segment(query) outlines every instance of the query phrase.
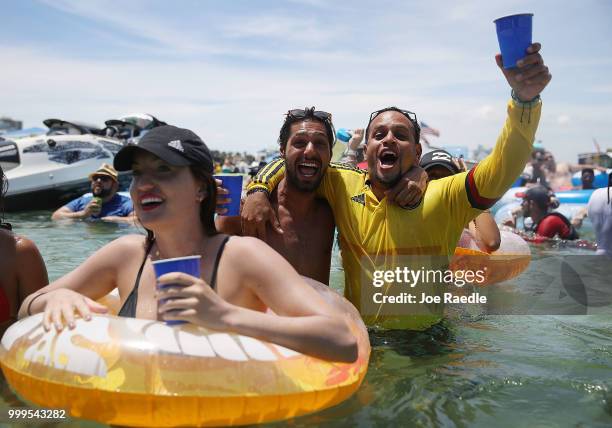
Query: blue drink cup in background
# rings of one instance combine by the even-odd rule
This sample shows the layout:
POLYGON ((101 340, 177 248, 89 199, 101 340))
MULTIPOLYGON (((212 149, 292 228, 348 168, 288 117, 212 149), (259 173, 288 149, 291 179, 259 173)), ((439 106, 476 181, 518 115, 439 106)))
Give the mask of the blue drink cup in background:
POLYGON ((243 179, 242 175, 215 175, 215 179, 216 178, 222 181, 222 186, 230 192, 227 197, 231 198, 231 203, 222 205, 222 207, 229 209, 223 216, 236 216, 240 214, 240 206, 242 191, 242 183, 243 179))
MULTIPOLYGON (((195 277, 200 278, 200 264, 201 258, 200 254, 195 256, 190 256, 175 258, 158 260, 152 262, 155 272, 156 278, 168 273, 175 272, 181 272, 186 273, 195 277)), ((166 324, 171 325, 177 325, 186 323, 186 321, 176 320, 166 321, 166 324)), ((157 286, 158 289, 164 289, 179 286, 170 284, 169 285, 157 286)), ((166 301, 170 299, 161 299, 160 304, 166 301)))
POLYGON ((527 55, 526 49, 532 44, 532 20, 533 14, 527 13, 508 16, 496 19, 494 21, 503 62, 503 67, 506 69, 516 67, 516 62, 527 55))
POLYGON ((349 133, 347 129, 341 128, 336 131, 336 138, 344 142, 348 142, 351 138, 351 134, 349 133))

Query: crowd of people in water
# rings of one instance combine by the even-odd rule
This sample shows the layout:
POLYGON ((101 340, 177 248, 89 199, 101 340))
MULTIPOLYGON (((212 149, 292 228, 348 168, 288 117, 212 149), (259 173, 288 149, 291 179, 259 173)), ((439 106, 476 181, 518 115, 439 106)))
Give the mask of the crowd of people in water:
MULTIPOLYGON (((108 309, 96 301, 117 288, 121 299, 120 316, 169 321, 184 321, 218 330, 231 331, 273 342, 320 358, 353 362, 357 352, 355 339, 341 311, 326 302, 310 284, 314 282, 329 284, 333 239, 337 228, 345 276, 345 296, 360 312, 368 325, 392 329, 424 330, 438 323, 444 315, 441 305, 426 305, 409 314, 391 314, 366 308, 362 300, 363 274, 397 265, 405 255, 451 256, 463 231, 467 228, 490 253, 500 246, 500 230, 489 210, 520 176, 530 187, 524 192, 523 203, 507 224, 515 227, 517 216, 531 217, 537 235, 575 239, 575 226, 552 211, 555 190, 566 188, 573 172, 582 167, 584 189, 593 181, 594 167, 556 164, 552 153, 532 147, 542 107, 540 95, 552 78, 535 43, 515 69, 503 69, 499 54, 496 60, 511 89, 506 120, 492 154, 470 169, 442 149, 422 154, 419 123, 414 112, 391 106, 371 113, 365 129, 354 131, 344 163, 330 163, 336 133, 329 113, 312 108, 288 110, 278 137, 281 157, 262 167, 248 186, 239 217, 215 215, 217 207, 227 202, 227 190, 220 188, 212 175, 220 170, 204 141, 191 131, 169 125, 153 128, 135 145, 126 145, 116 156, 112 165, 104 164, 90 175, 92 193, 70 202, 53 213, 53 219, 98 219, 141 224, 147 235, 126 235, 105 245, 74 270, 49 284, 44 262, 33 241, 14 234, 6 222, 0 231, 0 313, 3 329, 19 318, 42 312, 45 329, 74 327, 77 316, 87 319, 108 309), (200 278, 176 271, 156 278, 152 261, 191 255, 202 255, 200 278), (118 171, 132 171, 130 198, 118 194, 118 171), (364 161, 365 170, 355 167, 364 161)), ((601 252, 612 255, 612 215, 608 198, 588 211, 596 227, 601 252)), ((227 164, 228 173, 238 166, 227 164)))

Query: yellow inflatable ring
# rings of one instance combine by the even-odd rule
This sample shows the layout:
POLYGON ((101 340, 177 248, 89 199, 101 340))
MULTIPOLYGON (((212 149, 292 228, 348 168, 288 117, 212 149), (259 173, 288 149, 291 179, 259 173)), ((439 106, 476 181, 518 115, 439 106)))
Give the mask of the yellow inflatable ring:
POLYGON ((483 286, 490 285, 511 279, 519 275, 529 266, 531 259, 531 252, 528 244, 521 237, 514 233, 506 231, 500 231, 501 239, 500 248, 496 251, 489 254, 481 250, 478 246, 476 241, 468 231, 464 230, 453 257, 450 266, 451 270, 470 270, 474 271, 481 270, 485 271, 483 282, 473 284, 483 286))
POLYGON ((348 398, 358 389, 367 371, 370 349, 367 332, 356 311, 345 299, 328 289, 324 297, 335 305, 345 309, 359 344, 358 360, 351 364, 325 361, 298 353, 284 347, 240 335, 216 332, 192 325, 168 326, 161 322, 112 316, 94 316, 91 321, 77 320, 74 330, 44 332, 41 313, 18 321, 7 330, 1 341, 0 364, 8 382, 15 391, 30 402, 44 407, 65 409, 74 417, 94 420, 108 424, 134 426, 207 426, 251 424, 290 418, 330 407, 348 398))

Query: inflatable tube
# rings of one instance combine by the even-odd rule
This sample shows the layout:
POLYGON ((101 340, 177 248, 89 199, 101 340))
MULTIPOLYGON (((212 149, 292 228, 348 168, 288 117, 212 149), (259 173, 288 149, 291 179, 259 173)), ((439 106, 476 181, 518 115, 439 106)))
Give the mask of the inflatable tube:
MULTIPOLYGON (((610 173, 612 173, 612 169, 607 169, 607 171, 605 172, 597 170, 596 169, 594 179, 593 186, 596 188, 604 188, 608 186, 608 178, 610 173)), ((582 186, 581 178, 582 172, 580 171, 573 174, 571 181, 573 186, 580 187, 582 186)))
POLYGON ((468 231, 464 230, 454 254, 450 266, 451 270, 455 271, 460 270, 469 270, 473 271, 484 270, 484 281, 479 283, 474 281, 473 285, 485 286, 497 283, 511 279, 522 273, 529 265, 531 258, 531 252, 528 244, 519 236, 513 233, 505 231, 501 231, 501 241, 500 248, 496 251, 490 254, 482 251, 478 246, 476 241, 468 231))
POLYGON ((105 305, 108 309, 108 314, 113 315, 117 315, 121 307, 120 296, 118 291, 119 290, 115 288, 112 292, 101 298, 96 301, 99 303, 105 305))
POLYGON ((359 357, 354 363, 329 362, 305 355, 280 346, 236 334, 216 332, 190 324, 171 326, 156 321, 110 316, 94 316, 91 321, 77 320, 74 330, 44 332, 41 313, 21 320, 11 326, 2 338, 0 349, 0 364, 8 382, 15 391, 29 401, 46 408, 66 409, 72 416, 114 425, 137 426, 207 426, 252 424, 290 418, 330 407, 348 398, 358 389, 367 371, 370 349, 367 331, 353 307, 343 298, 328 290, 331 294, 324 294, 324 298, 344 310, 358 339, 359 357))
POLYGON ((561 204, 581 204, 586 205, 588 202, 594 190, 595 189, 587 189, 585 190, 575 190, 563 191, 555 192, 555 195, 561 204))

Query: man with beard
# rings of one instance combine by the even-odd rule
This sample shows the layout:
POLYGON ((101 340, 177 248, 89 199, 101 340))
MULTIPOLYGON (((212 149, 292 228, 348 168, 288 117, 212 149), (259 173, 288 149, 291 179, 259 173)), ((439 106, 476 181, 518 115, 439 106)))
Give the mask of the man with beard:
POLYGON ((134 221, 134 215, 132 203, 129 197, 118 194, 118 173, 110 164, 103 163, 97 171, 93 172, 90 176, 92 194, 82 196, 72 201, 55 211, 52 215, 52 220, 67 219, 98 219, 106 221, 130 223, 134 221))
MULTIPOLYGON (((273 225, 275 230, 264 230, 260 238, 285 257, 300 274, 325 284, 329 284, 329 276, 332 244, 335 224, 329 206, 323 199, 317 199, 314 190, 318 187, 330 161, 332 144, 334 133, 331 123, 331 115, 321 111, 315 111, 314 107, 309 109, 289 111, 280 132, 279 139, 281 156, 287 162, 287 173, 271 195, 271 203, 278 217, 273 225)), ((240 216, 232 217, 218 216, 216 222, 218 230, 224 233, 242 235, 240 216)), ((248 230, 244 235, 255 234, 248 230)))
MULTIPOLYGON (((335 224, 332 212, 327 202, 319 198, 315 191, 318 187, 330 163, 335 133, 330 114, 313 108, 289 110, 279 134, 280 153, 286 168, 286 173, 270 196, 271 211, 270 216, 272 228, 249 228, 250 221, 241 225, 240 217, 217 217, 216 223, 218 230, 225 233, 257 236, 286 258, 300 274, 325 284, 329 283, 331 256, 335 224)), ((403 195, 405 199, 396 199, 400 202, 410 203, 420 198, 422 192, 415 183, 411 181, 412 175, 408 175, 399 185, 408 190, 403 195)), ((263 177, 274 173, 274 169, 264 168, 257 175, 263 177)), ((335 168, 354 169, 340 164, 333 164, 335 168)), ((415 173, 417 178, 421 178, 419 167, 415 173)))
MULTIPOLYGON (((552 78, 539 53, 541 46, 537 43, 528 47, 527 56, 518 61, 516 68, 503 69, 501 55, 496 55, 496 62, 512 89, 512 100, 508 103, 506 123, 491 154, 472 170, 430 182, 421 203, 409 211, 387 202, 389 189, 406 171, 418 164, 422 149, 419 143, 420 130, 415 113, 392 106, 371 113, 365 135, 368 173, 329 167, 319 189, 330 204, 338 227, 345 275, 345 295, 360 311, 366 324, 391 329, 423 330, 438 322, 443 316, 443 305, 437 304, 395 304, 387 297, 400 298, 399 290, 413 289, 395 278, 395 269, 409 266, 412 273, 420 267, 442 269, 452 255, 465 225, 483 211, 491 207, 510 187, 522 171, 531 154, 541 110, 540 94, 552 78), (386 278, 381 281, 380 273, 386 278)), ((250 194, 243 209, 243 216, 267 204, 264 192, 252 192, 261 186, 270 192, 282 174, 282 165, 271 165, 275 174, 265 177, 257 177, 250 186, 250 194)), ((417 292, 431 292, 430 297, 439 297, 439 282, 413 283, 417 292)))

